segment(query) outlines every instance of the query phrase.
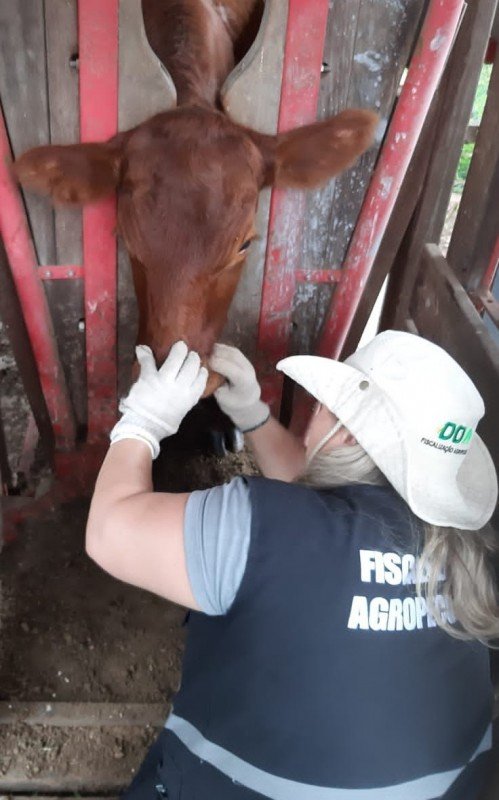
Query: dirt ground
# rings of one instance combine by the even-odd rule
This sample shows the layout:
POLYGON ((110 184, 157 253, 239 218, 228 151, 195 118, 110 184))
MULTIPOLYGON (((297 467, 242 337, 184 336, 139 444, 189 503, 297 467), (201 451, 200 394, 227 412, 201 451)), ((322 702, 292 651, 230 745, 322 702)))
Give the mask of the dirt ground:
MULTIPOLYGON (((84 553, 83 542, 88 502, 81 500, 56 509, 43 518, 26 523, 16 539, 0 555, 0 702, 40 701, 46 704, 69 702, 156 703, 164 708, 164 717, 178 685, 183 647, 184 610, 159 598, 116 581, 97 568, 84 553)), ((115 793, 129 782, 157 731, 152 725, 130 727, 112 726, 103 728, 15 725, 0 725, 0 800, 9 788, 9 779, 15 779, 17 792, 115 793)), ((196 455, 186 460, 165 456, 160 467, 163 484, 173 491, 203 488, 220 483, 237 474, 255 472, 252 461, 245 453, 220 459, 196 455)), ((15 366, 3 338, 0 324, 0 361, 1 405, 10 454, 19 453, 23 438, 27 409, 15 366)), ((446 250, 458 203, 453 196, 441 244, 446 250)), ((498 787, 486 799, 499 797, 498 787)), ((15 474, 16 460, 11 465, 15 474)))
MULTIPOLYGON (((60 507, 44 518, 26 523, 13 543, 5 547, 0 558, 0 701, 136 702, 164 704, 166 718, 169 702, 178 685, 183 645, 184 610, 157 597, 121 583, 104 573, 85 555, 83 543, 88 502, 79 501, 60 507)), ((8 775, 26 777, 26 791, 62 787, 51 785, 55 775, 65 776, 63 789, 92 791, 123 786, 133 774, 156 731, 150 727, 93 729, 17 726, 0 726, 0 794, 8 775)), ((236 474, 255 471, 250 458, 243 453, 222 459, 198 456, 180 470, 177 461, 170 460, 164 478, 172 489, 202 488, 222 482, 236 474)))

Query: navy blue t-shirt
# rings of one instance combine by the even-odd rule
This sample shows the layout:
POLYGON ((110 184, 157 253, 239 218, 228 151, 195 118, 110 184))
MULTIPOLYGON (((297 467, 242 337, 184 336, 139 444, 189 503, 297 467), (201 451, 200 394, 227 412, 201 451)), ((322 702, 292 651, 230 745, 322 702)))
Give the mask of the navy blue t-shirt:
POLYGON ((195 494, 189 501, 185 522, 187 565, 194 595, 205 612, 191 615, 181 688, 166 726, 166 750, 180 763, 189 762, 182 774, 183 797, 212 798, 266 797, 284 800, 474 800, 480 787, 489 748, 492 699, 487 649, 479 643, 459 641, 438 628, 415 589, 416 554, 421 533, 407 506, 390 487, 352 486, 325 492, 265 479, 238 479, 229 486, 195 494))

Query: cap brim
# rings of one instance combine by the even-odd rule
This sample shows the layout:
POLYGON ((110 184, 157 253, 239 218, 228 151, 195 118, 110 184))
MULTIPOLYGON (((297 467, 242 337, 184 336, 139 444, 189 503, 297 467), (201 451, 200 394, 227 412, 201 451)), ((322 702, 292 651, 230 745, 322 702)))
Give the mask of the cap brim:
POLYGON ((447 526, 465 530, 479 530, 490 520, 496 506, 498 494, 496 474, 492 459, 484 443, 475 432, 470 443, 467 453, 455 478, 442 486, 441 481, 435 479, 433 472, 419 469, 414 459, 409 459, 407 490, 406 500, 413 511, 424 520, 438 526, 447 526))
POLYGON ((424 468, 407 445, 404 424, 397 409, 391 400, 374 382, 371 377, 351 366, 334 360, 315 356, 291 356, 279 362, 277 368, 300 385, 340 419, 418 517, 432 524, 470 530, 480 529, 490 519, 497 502, 497 479, 491 456, 479 436, 475 433, 456 477, 442 485, 442 475, 437 481, 433 472, 424 468))

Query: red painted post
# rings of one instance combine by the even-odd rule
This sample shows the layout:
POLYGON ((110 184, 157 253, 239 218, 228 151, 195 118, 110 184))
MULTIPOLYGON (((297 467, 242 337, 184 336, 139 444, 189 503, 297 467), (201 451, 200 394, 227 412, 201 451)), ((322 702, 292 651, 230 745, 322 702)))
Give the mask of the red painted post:
MULTIPOLYGON (((278 411, 282 389, 282 375, 274 370, 275 363, 288 354, 296 280, 296 271, 300 255, 301 225, 304 209, 304 195, 300 192, 275 189, 272 194, 258 336, 258 351, 265 361, 260 377, 265 398, 272 406, 274 412, 278 411)), ((278 127, 278 132, 284 132, 292 128, 313 122, 316 118, 328 9, 328 0, 289 0, 289 6, 278 127)))
MULTIPOLYGON (((113 197, 83 208, 83 240, 88 408, 88 441, 92 442, 106 436, 116 419, 117 407, 116 318, 117 314, 116 243, 116 201, 113 197)), ((118 106, 118 0, 78 0, 80 100, 80 126, 82 142, 107 140, 117 132, 118 106)))
POLYGON ((481 283, 481 288, 487 291, 491 291, 499 266, 499 236, 497 236, 489 262, 481 283))
POLYGON ((52 424, 57 448, 63 450, 72 448, 75 438, 75 421, 63 370, 61 364, 46 295, 38 273, 38 263, 20 194, 10 172, 11 152, 3 114, 0 108, 0 231, 5 247, 37 367, 43 393, 52 424))
POLYGON ((433 97, 444 69, 465 5, 464 0, 433 0, 430 4, 401 95, 397 103, 381 154, 372 178, 343 267, 344 274, 334 294, 325 322, 318 349, 319 355, 336 358, 340 356, 364 289, 378 251, 410 160, 415 148, 433 97))

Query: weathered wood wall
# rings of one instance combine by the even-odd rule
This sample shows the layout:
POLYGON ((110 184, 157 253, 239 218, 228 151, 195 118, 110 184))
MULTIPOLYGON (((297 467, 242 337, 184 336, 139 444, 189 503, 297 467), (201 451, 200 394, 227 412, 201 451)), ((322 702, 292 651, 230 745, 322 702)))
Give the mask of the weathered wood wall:
MULTIPOLYGON (((0 0, 0 92, 15 156, 30 147, 51 142, 61 144, 78 140, 77 0, 15 0, 0 0)), ((402 73, 412 49, 426 0, 331 0, 318 116, 320 120, 350 106, 375 108, 387 125, 402 73)), ((267 0, 262 27, 252 48, 227 81, 224 93, 225 108, 236 120, 269 133, 276 131, 288 4, 287 0, 267 0)), ((352 170, 308 197, 300 259, 303 268, 339 268, 342 264, 381 141, 381 134, 377 146, 352 170)), ((123 130, 174 103, 174 87, 149 47, 141 24, 140 0, 120 0, 120 81, 119 128, 123 130)), ((85 385, 82 280, 50 280, 45 283, 65 368, 79 423, 85 421, 85 385)), ((260 237, 253 247, 229 317, 224 337, 253 355, 256 340, 265 253, 270 193, 262 192, 257 225, 260 237)), ((53 210, 47 201, 30 195, 26 204, 40 264, 81 264, 81 216, 79 210, 53 210)), ((296 352, 311 351, 333 288, 300 283, 295 301, 293 346, 296 352)), ((118 349, 120 364, 120 391, 126 388, 136 327, 136 313, 127 255, 120 245, 118 294, 119 304, 118 349)))
MULTIPOLYGON (((353 168, 331 182, 323 189, 310 195, 305 219, 302 252, 302 268, 341 268, 356 222, 381 143, 381 136, 389 121, 401 78, 416 39, 422 13, 426 5, 425 0, 385 0, 373 3, 369 0, 332 0, 324 58, 326 71, 323 75, 318 115, 322 120, 348 107, 371 108, 379 113, 382 121, 377 144, 353 168)), ((307 353, 312 351, 335 287, 331 285, 316 286, 304 283, 299 286, 295 302, 294 325, 294 351, 307 353)))
MULTIPOLYGON (((26 149, 51 142, 60 144, 76 142, 79 138, 77 50, 77 0, 46 0, 40 3, 29 0, 0 0, 0 96, 14 155, 19 155, 26 149)), ((83 318, 83 286, 81 280, 52 280, 44 282, 52 313, 63 365, 73 401, 78 422, 84 423, 86 413, 85 390, 84 335, 80 322, 83 318)), ((66 264, 81 264, 81 212, 77 209, 53 209, 47 201, 32 194, 25 194, 25 202, 38 259, 41 265, 66 264)))

